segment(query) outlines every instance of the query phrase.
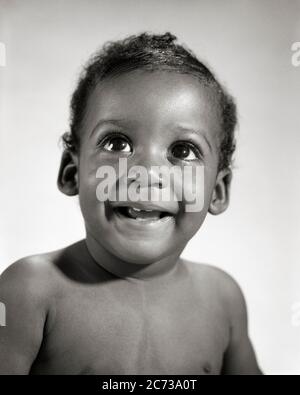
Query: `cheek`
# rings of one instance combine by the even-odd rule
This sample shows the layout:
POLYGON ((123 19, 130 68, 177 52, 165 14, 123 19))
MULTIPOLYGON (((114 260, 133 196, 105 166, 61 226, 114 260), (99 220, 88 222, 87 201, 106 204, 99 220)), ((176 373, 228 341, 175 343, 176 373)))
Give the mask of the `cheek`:
POLYGON ((83 193, 88 191, 89 192, 94 192, 94 195, 96 195, 96 190, 97 186, 103 177, 100 173, 110 174, 103 169, 112 169, 117 174, 118 161, 113 157, 104 153, 100 153, 96 151, 91 150, 87 150, 80 158, 79 173, 79 184, 83 193))
POLYGON ((97 203, 96 191, 97 183, 97 179, 96 177, 98 166, 95 162, 91 160, 87 160, 83 157, 80 162, 79 171, 79 195, 81 204, 87 204, 93 206, 97 203))
POLYGON ((205 166, 199 166, 193 177, 187 178, 182 186, 183 194, 181 213, 178 216, 178 228, 185 236, 188 241, 199 229, 202 225, 207 215, 215 183, 216 173, 216 169, 213 167, 205 166))
POLYGON ((102 153, 94 152, 86 150, 80 157, 79 172, 79 197, 81 210, 86 222, 99 225, 99 222, 106 216, 105 203, 104 203, 107 197, 107 191, 110 196, 110 191, 116 189, 115 185, 117 181, 119 170, 119 163, 116 157, 102 153), (104 193, 99 193, 99 191, 104 191, 104 193))
POLYGON ((100 157, 92 154, 87 150, 82 150, 82 153, 80 157, 79 170, 79 197, 81 210, 84 218, 86 222, 94 222, 96 218, 98 218, 100 213, 102 209, 96 193, 97 189, 97 185, 99 184, 99 179, 97 179, 97 172, 99 168, 103 165, 103 161, 101 161, 100 157))
POLYGON ((197 165, 195 166, 187 166, 183 171, 183 175, 182 179, 178 178, 175 184, 175 188, 176 194, 182 202, 183 207, 186 212, 199 213, 208 209, 210 202, 211 197, 215 182, 216 176, 216 169, 212 167, 201 165, 197 165))

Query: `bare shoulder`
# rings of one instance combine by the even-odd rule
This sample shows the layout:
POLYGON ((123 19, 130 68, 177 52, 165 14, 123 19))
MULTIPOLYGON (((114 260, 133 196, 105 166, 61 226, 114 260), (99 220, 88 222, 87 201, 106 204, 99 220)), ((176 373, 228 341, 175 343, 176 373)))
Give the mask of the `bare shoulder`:
POLYGON ((36 301, 40 304, 47 301, 55 285, 53 263, 57 257, 58 251, 47 253, 34 255, 25 257, 11 264, 0 276, 0 295, 1 299, 12 296, 15 298, 30 298, 30 301, 33 305, 36 301))
POLYGON ((184 265, 188 268, 192 276, 210 292, 221 301, 225 304, 228 310, 228 314, 232 315, 241 314, 246 314, 246 305, 243 293, 237 281, 229 274, 223 270, 213 265, 209 264, 199 263, 187 260, 182 260, 184 265))
POLYGON ((182 263, 189 269, 192 274, 196 276, 200 276, 206 280, 210 279, 210 280, 214 281, 223 287, 226 292, 234 291, 238 291, 240 290, 239 286, 234 278, 229 274, 223 270, 211 264, 194 262, 186 259, 182 259, 182 263))
POLYGON ((86 263, 87 259, 83 240, 61 249, 45 253, 28 256, 17 261, 8 267, 0 276, 0 299, 7 295, 23 296, 30 298, 31 303, 37 301, 40 303, 50 303, 53 298, 59 297, 60 293, 64 293, 66 289, 66 285, 72 283, 72 278, 79 279, 83 276, 84 266, 82 262, 86 263))
POLYGON ((30 256, 21 259, 12 264, 4 271, 0 277, 0 301, 4 305, 5 317, 5 325, 0 328, 1 341, 0 342, 0 374, 28 374, 33 362, 37 356, 41 346, 44 337, 49 331, 55 315, 54 301, 57 279, 53 263, 57 258, 57 252, 30 256))
POLYGON ((239 285, 229 274, 214 266, 205 264, 200 264, 189 261, 184 261, 183 263, 196 280, 205 290, 205 297, 217 302, 218 306, 221 306, 223 312, 226 314, 230 328, 230 334, 227 347, 223 359, 222 374, 229 374, 233 375, 242 374, 253 374, 258 375, 262 374, 257 361, 253 346, 249 338, 248 329, 248 325, 247 310, 244 296, 239 285))

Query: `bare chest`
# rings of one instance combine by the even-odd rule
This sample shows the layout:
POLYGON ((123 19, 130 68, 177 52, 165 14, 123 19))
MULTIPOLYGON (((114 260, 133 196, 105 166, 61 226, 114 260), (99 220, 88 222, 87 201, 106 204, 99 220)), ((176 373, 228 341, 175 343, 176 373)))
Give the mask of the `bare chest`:
POLYGON ((44 373, 90 374, 218 374, 221 368, 223 355, 228 335, 225 317, 212 300, 207 301, 202 295, 192 289, 181 286, 174 289, 129 287, 120 283, 104 288, 100 292, 92 289, 78 289, 59 300, 56 307, 55 323, 42 349, 33 371, 44 373))

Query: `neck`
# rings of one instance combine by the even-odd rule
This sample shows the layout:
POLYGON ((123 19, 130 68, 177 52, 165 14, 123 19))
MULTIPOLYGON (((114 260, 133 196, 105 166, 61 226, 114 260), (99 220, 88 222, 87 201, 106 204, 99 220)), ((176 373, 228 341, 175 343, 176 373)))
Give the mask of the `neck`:
POLYGON ((107 271, 117 277, 126 279, 130 281, 151 280, 163 277, 164 278, 169 275, 173 274, 178 266, 182 249, 170 255, 152 263, 146 264, 138 264, 127 262, 119 258, 108 251, 91 235, 87 234, 85 242, 88 250, 90 254, 97 264, 107 271))

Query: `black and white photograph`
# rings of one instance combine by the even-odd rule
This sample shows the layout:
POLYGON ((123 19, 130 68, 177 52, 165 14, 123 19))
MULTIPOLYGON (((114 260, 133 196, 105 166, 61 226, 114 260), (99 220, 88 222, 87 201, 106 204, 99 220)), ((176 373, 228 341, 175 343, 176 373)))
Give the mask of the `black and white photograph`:
POLYGON ((203 375, 300 375, 300 4, 298 0, 0 0, 0 375, 97 375, 97 390, 200 390, 203 375))

